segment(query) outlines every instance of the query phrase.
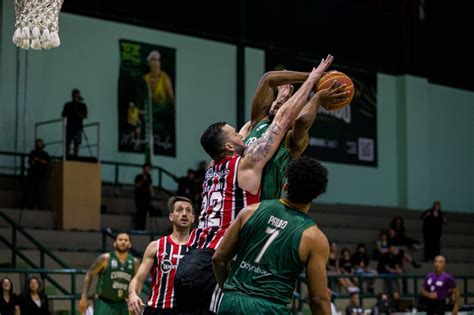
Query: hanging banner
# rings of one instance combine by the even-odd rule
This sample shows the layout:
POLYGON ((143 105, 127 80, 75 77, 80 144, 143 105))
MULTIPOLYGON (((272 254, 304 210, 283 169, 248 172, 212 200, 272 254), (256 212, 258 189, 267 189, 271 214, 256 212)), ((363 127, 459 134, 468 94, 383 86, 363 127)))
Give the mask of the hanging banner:
POLYGON ((119 40, 120 52, 120 71, 118 87, 119 135, 119 151, 130 152, 145 152, 147 162, 151 161, 151 155, 176 156, 176 136, 175 123, 176 119, 175 72, 176 49, 126 40, 119 40))
MULTIPOLYGON (((310 136, 309 144, 305 153, 323 161, 370 166, 377 167, 377 124, 376 101, 376 84, 377 80, 376 73, 365 72, 342 68, 332 65, 329 70, 338 70, 348 75, 353 81, 355 88, 355 95, 350 105, 342 109, 334 111, 328 111, 320 107, 315 121, 309 132, 310 136)), ((283 54, 266 52, 266 67, 267 71, 278 69, 283 69, 307 72, 318 65, 319 61, 304 60, 283 54)))

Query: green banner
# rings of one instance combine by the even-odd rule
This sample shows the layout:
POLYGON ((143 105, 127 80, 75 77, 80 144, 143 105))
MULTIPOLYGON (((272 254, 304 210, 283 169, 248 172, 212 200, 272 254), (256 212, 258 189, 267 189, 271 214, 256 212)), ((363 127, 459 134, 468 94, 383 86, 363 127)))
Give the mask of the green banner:
POLYGON ((152 154, 170 156, 176 156, 176 132, 175 127, 176 115, 175 70, 176 50, 172 48, 135 42, 127 40, 119 40, 120 52, 120 69, 118 89, 119 135, 119 151, 126 152, 146 153, 146 162, 150 162, 152 154))

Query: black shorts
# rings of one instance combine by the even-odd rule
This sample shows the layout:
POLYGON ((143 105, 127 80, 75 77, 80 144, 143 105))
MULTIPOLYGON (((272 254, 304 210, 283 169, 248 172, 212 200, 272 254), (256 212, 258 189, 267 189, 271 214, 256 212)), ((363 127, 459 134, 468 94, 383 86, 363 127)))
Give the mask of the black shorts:
POLYGON ((82 142, 82 133, 83 129, 81 128, 67 128, 66 131, 66 141, 68 146, 71 142, 74 142, 75 145, 80 145, 82 142))
POLYGON ((446 306, 446 301, 444 300, 427 300, 426 304, 427 306, 427 315, 443 315, 445 314, 446 306))
POLYGON ((211 249, 191 249, 180 261, 177 270, 174 283, 176 303, 180 314, 213 314, 209 311, 212 294, 216 286, 216 281, 212 266, 212 257, 215 251, 211 249))
POLYGON ((162 309, 149 307, 147 306, 144 310, 143 315, 178 315, 178 314, 177 310, 173 309, 162 309))

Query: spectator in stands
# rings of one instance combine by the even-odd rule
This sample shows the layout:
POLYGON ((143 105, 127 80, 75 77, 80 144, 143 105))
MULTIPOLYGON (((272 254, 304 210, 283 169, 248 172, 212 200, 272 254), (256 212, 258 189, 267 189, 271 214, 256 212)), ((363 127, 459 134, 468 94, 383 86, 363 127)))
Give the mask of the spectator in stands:
POLYGON ((190 169, 188 169, 187 174, 187 176, 179 178, 178 182, 177 195, 185 197, 191 200, 195 200, 196 190, 195 192, 196 187, 195 180, 195 174, 194 170, 190 169))
MULTIPOLYGON (((339 259, 337 251, 337 242, 333 241, 330 245, 330 251, 328 260, 327 265, 327 274, 330 275, 340 275, 341 273, 340 269, 339 268, 339 259)), ((337 278, 338 283, 344 287, 348 292, 359 292, 359 288, 356 287, 349 278, 344 278, 338 277, 340 278, 337 278)), ((331 284, 333 283, 332 281, 331 284)))
POLYGON ((195 172, 195 179, 198 184, 201 185, 205 177, 205 175, 207 168, 207 162, 203 160, 199 162, 198 167, 198 168, 195 172))
MULTIPOLYGON (((421 266, 414 261, 412 257, 393 243, 389 242, 389 251, 381 257, 378 267, 378 272, 384 274, 390 274, 398 276, 402 276, 405 270, 404 266, 404 262, 411 263, 414 268, 420 268, 421 266)), ((387 292, 391 293, 394 285, 399 289, 399 280, 387 279, 386 282, 387 288, 387 292)), ((404 284, 404 288, 406 287, 404 284)))
POLYGON ((152 205, 151 205, 153 194, 153 190, 152 181, 150 173, 151 169, 151 164, 143 164, 143 172, 135 177, 134 184, 135 182, 135 203, 137 211, 136 216, 135 225, 135 229, 140 230, 144 230, 146 226, 146 222, 147 214, 152 212, 152 208, 151 210, 152 205))
POLYGON ((346 309, 346 315, 363 315, 364 313, 364 309, 361 307, 360 302, 360 298, 358 293, 351 293, 350 296, 350 302, 346 309))
POLYGON ((194 208, 199 211, 201 207, 202 201, 202 188, 203 182, 205 178, 205 174, 207 170, 208 165, 206 161, 202 160, 203 161, 199 161, 198 168, 195 172, 195 185, 196 197, 193 199, 196 200, 198 206, 194 208))
POLYGON ((440 254, 440 246, 442 231, 443 224, 447 224, 447 218, 441 209, 440 201, 433 202, 432 208, 427 210, 422 214, 421 218, 423 221, 423 228, 424 250, 424 260, 426 261, 435 259, 433 258, 440 254))
POLYGON ((40 280, 36 277, 33 276, 28 279, 28 284, 26 290, 19 297, 21 314, 34 315, 50 315, 49 307, 49 303, 47 295, 43 292, 40 280))
POLYGON ((351 253, 349 249, 347 248, 343 248, 340 253, 339 266, 341 273, 346 274, 353 274, 353 265, 351 259, 351 253))
POLYGON ((386 231, 382 230, 380 233, 375 245, 375 248, 373 252, 373 259, 378 260, 379 260, 380 256, 388 252, 388 235, 386 231))
POLYGON ((372 308, 372 310, 371 315, 390 314, 394 312, 395 312, 391 299, 390 301, 387 293, 379 293, 377 297, 377 301, 375 305, 372 308))
POLYGON ((388 243, 392 243, 397 246, 403 246, 403 242, 399 236, 393 228, 389 228, 387 234, 387 241, 388 243))
POLYGON ((421 290, 421 295, 426 298, 427 314, 432 315, 444 314, 446 307, 446 299, 451 296, 454 306, 452 311, 454 315, 457 315, 458 311, 459 297, 459 292, 456 286, 455 278, 448 273, 444 272, 446 263, 444 256, 439 255, 434 258, 434 271, 427 274, 424 280, 421 290))
POLYGON ((401 303, 400 302, 400 295, 399 291, 396 290, 392 292, 390 301, 392 305, 393 309, 393 312, 405 312, 409 310, 407 310, 403 308, 401 303))
POLYGON ((2 287, 2 298, 0 298, 0 315, 20 315, 20 311, 19 302, 17 295, 13 291, 13 285, 11 279, 5 276, 1 281, 2 287))
MULTIPOLYGON (((374 269, 369 267, 370 261, 369 257, 366 252, 366 248, 363 243, 359 243, 356 248, 356 252, 352 255, 351 260, 354 267, 354 275, 372 276, 377 275, 377 271, 374 269)), ((370 278, 367 282, 367 292, 374 294, 374 280, 370 278)), ((363 284, 359 283, 359 287, 363 284)))
POLYGON ((44 183, 49 162, 49 155, 44 149, 44 143, 42 139, 39 138, 35 140, 35 148, 30 152, 28 160, 29 167, 28 172, 29 181, 28 194, 29 197, 27 207, 30 208, 34 208, 35 207, 40 208, 41 204, 41 197, 43 193, 43 189, 45 182, 44 183))
POLYGON ((72 89, 72 101, 65 104, 62 113, 62 117, 67 119, 66 126, 66 143, 65 154, 68 155, 70 154, 70 147, 72 142, 74 143, 73 152, 73 156, 76 157, 78 156, 79 148, 82 139, 83 125, 83 121, 87 116, 87 107, 85 103, 83 103, 83 99, 78 89, 72 89))
POLYGON ((394 230, 395 234, 395 238, 398 244, 398 246, 406 246, 414 249, 418 249, 419 247, 419 242, 411 238, 406 236, 406 231, 403 218, 400 216, 395 216, 390 223, 390 228, 394 230))

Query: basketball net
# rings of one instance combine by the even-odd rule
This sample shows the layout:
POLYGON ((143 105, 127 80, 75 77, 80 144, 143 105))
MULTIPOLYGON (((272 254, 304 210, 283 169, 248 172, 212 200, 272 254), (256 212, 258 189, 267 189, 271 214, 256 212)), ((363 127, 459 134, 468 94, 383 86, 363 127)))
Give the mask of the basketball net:
POLYGON ((16 16, 15 31, 13 37, 13 42, 19 47, 25 49, 33 48, 37 50, 54 48, 60 46, 58 19, 63 0, 15 0, 15 10, 16 16))

